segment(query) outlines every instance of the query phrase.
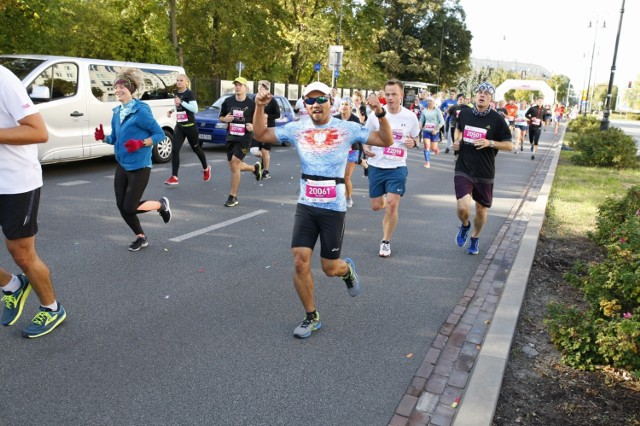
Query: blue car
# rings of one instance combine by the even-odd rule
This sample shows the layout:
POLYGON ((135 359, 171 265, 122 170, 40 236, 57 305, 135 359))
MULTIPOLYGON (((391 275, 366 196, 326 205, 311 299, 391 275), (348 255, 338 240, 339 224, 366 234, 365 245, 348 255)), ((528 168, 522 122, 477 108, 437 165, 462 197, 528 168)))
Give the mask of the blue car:
MULTIPOLYGON (((219 114, 223 102, 227 97, 235 95, 229 94, 221 97, 205 110, 195 114, 195 118, 199 133, 199 138, 201 143, 225 144, 226 140, 227 124, 219 121, 219 114)), ((280 109, 280 118, 276 120, 276 126, 280 126, 295 120, 295 114, 289 101, 283 96, 274 96, 280 109)), ((247 94, 247 97, 254 98, 256 94, 247 94)))

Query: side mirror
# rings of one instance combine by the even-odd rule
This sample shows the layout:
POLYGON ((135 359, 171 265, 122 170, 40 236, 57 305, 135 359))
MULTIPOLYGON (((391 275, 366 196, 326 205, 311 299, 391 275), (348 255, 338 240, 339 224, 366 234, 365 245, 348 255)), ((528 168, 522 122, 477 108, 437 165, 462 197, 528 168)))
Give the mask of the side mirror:
POLYGON ((48 87, 44 86, 33 86, 30 96, 33 99, 50 99, 50 91, 48 87))

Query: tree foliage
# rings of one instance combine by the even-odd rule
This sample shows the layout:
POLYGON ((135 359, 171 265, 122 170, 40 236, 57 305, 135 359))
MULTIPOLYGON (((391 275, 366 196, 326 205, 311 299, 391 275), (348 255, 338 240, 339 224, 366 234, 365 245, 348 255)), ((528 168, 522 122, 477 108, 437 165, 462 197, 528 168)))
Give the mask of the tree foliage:
POLYGON ((322 63, 321 81, 332 79, 328 66, 328 46, 339 43, 344 46, 343 66, 339 76, 341 85, 375 87, 390 77, 455 86, 469 68, 471 33, 466 29, 464 11, 457 0, 274 0, 251 2, 244 0, 96 0, 3 0, 0 6, 0 53, 30 53, 75 56, 154 63, 176 64, 183 63, 189 74, 204 77, 229 79, 237 76, 236 64, 241 61, 245 64, 242 76, 305 84, 318 77, 313 68, 315 63, 322 63))
POLYGON ((626 104, 630 109, 635 110, 640 110, 640 75, 638 75, 635 81, 632 85, 632 87, 626 90, 624 99, 626 104))

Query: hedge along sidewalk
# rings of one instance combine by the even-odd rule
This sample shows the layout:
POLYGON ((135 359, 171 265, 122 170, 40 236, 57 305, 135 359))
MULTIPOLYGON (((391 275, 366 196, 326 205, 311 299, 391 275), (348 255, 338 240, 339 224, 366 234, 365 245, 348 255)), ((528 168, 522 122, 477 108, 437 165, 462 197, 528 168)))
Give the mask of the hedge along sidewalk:
POLYGON ((453 424, 457 426, 471 425, 476 426, 484 425, 491 426, 498 400, 502 382, 523 301, 525 296, 529 274, 535 255, 538 239, 544 220, 546 208, 560 154, 560 147, 564 134, 561 134, 561 141, 554 145, 554 155, 545 180, 540 190, 511 271, 505 284, 503 293, 480 351, 453 424))

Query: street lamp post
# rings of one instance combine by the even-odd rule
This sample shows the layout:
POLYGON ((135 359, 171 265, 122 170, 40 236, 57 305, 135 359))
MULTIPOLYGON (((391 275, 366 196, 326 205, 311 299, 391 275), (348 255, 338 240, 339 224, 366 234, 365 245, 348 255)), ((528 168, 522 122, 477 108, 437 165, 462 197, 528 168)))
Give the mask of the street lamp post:
POLYGON ((616 40, 612 65, 608 87, 607 95, 605 101, 603 116, 600 127, 601 130, 607 130, 609 127, 609 119, 611 102, 613 83, 615 75, 617 54, 624 11, 625 0, 622 0, 622 5, 620 13, 620 17, 616 40))
MULTIPOLYGON (((585 100, 585 107, 583 113, 585 115, 587 114, 587 110, 589 105, 590 100, 590 90, 591 80, 595 50, 597 38, 598 26, 598 19, 595 22, 595 31, 591 58, 589 71, 589 75, 587 89, 585 100)), ((602 28, 606 28, 606 22, 603 22, 602 28)), ((592 26, 592 22, 589 23, 589 28, 593 27, 592 26)))

